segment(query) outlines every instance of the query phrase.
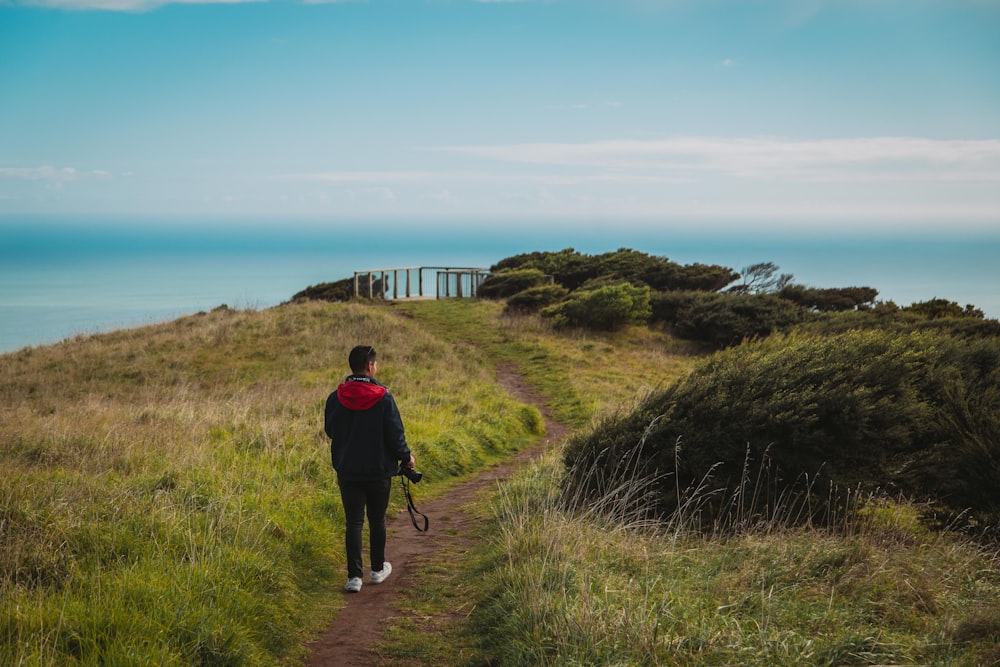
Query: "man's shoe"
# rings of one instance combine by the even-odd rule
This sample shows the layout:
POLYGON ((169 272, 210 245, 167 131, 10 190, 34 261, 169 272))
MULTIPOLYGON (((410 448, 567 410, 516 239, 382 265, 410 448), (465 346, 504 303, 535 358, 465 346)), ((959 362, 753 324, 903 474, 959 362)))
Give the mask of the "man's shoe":
POLYGON ((370 574, 370 584, 378 584, 383 582, 391 574, 392 568, 390 562, 383 562, 383 569, 379 571, 372 571, 370 574))
POLYGON ((356 593, 360 591, 362 587, 362 579, 359 577, 353 577, 348 580, 345 586, 345 590, 348 592, 356 593))

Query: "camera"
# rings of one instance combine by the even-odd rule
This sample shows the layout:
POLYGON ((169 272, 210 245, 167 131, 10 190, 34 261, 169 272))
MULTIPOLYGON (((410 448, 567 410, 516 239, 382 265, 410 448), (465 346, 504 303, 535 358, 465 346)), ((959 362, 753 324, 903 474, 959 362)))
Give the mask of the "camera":
POLYGON ((405 466, 400 466, 399 473, 404 476, 410 481, 414 483, 420 482, 422 478, 422 473, 412 468, 405 466))

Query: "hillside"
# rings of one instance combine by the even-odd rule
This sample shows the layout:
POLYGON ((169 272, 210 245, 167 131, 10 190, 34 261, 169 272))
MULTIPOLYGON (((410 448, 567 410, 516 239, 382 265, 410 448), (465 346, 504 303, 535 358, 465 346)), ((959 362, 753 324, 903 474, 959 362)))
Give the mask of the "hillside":
POLYGON ((409 440, 431 478, 428 488, 504 457, 535 438, 537 411, 514 402, 496 383, 493 366, 475 354, 467 354, 389 309, 347 305, 298 304, 260 312, 223 309, 159 325, 88 337, 0 356, 0 456, 5 474, 0 482, 0 572, 0 664, 276 664, 301 656, 304 640, 321 629, 340 599, 329 594, 342 586, 341 512, 321 417, 325 397, 347 373, 345 352, 361 339, 383 350, 383 372, 407 418, 409 440))
MULTIPOLYGON (((0 356, 0 434, 5 475, 0 482, 3 529, 0 664, 297 664, 340 604, 342 520, 326 441, 319 431, 322 402, 346 371, 343 356, 362 340, 379 348, 383 378, 397 396, 413 448, 428 479, 419 492, 432 499, 456 478, 508 457, 538 438, 539 413, 511 398, 497 383, 496 364, 513 364, 560 420, 585 433, 687 374, 704 351, 654 328, 630 325, 609 333, 556 328, 534 316, 504 314, 503 303, 448 301, 386 306, 316 303, 288 304, 261 312, 224 309, 160 325, 88 337, 0 356)), ((699 534, 673 522, 652 528, 634 506, 609 501, 576 508, 564 494, 561 452, 553 452, 474 505, 481 517, 475 535, 490 547, 422 570, 381 653, 389 664, 877 664, 995 664, 1000 643, 1000 568, 993 553, 958 536, 926 531, 908 504, 874 503, 841 529, 768 527, 736 537, 699 534), (457 622, 457 631, 435 632, 436 645, 420 645, 421 624, 439 613, 457 622), (457 589, 468 596, 459 615, 448 592, 457 589)))

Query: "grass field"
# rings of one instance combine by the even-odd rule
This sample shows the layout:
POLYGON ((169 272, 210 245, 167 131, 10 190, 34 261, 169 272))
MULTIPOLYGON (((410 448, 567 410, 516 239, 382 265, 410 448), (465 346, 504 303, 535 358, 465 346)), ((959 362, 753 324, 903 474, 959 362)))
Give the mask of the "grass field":
MULTIPOLYGON (((564 423, 581 430, 686 372, 704 352, 642 327, 611 334, 555 333, 533 318, 506 318, 497 303, 438 301, 400 305, 296 304, 259 311, 222 309, 160 325, 93 336, 0 356, 0 665, 290 665, 301 661, 303 641, 319 631, 342 597, 330 594, 343 584, 342 515, 322 426, 322 402, 346 373, 346 353, 356 343, 371 343, 379 352, 381 376, 397 398, 411 444, 428 480, 421 493, 441 493, 450 478, 467 474, 526 445, 537 435, 538 411, 512 401, 495 382, 495 364, 513 362, 564 423)), ((923 531, 907 504, 870 503, 855 520, 832 527, 793 530, 764 527, 738 536, 695 535, 680 521, 657 529, 630 524, 622 512, 568 511, 561 493, 562 458, 556 451, 471 508, 482 515, 483 548, 470 559, 427 566, 421 587, 404 595, 404 610, 383 652, 392 665, 751 665, 1000 665, 1000 565, 995 552, 957 536, 923 531), (427 620, 458 609, 464 622, 441 628, 427 620)))
MULTIPOLYGON (((641 496, 643 480, 622 480, 630 489, 597 507, 570 511, 560 489, 564 470, 561 452, 552 452, 475 509, 483 513, 487 547, 459 571, 432 571, 435 590, 411 593, 411 615, 424 618, 457 607, 469 610, 467 624, 419 651, 421 627, 407 619, 397 636, 397 655, 418 656, 405 664, 560 665, 1000 665, 1000 563, 996 550, 954 534, 930 532, 920 525, 916 506, 872 498, 862 499, 832 525, 807 528, 755 525, 740 534, 704 535, 691 530, 689 518, 680 513, 667 524, 651 527, 636 520, 635 508, 622 505, 621 496, 641 496)), ((528 361, 522 368, 540 390, 550 396, 561 417, 578 428, 596 427, 602 415, 627 407, 649 388, 678 378, 700 353, 643 328, 602 335, 555 335, 533 321, 487 319, 484 323, 499 355, 514 354, 528 361)), ((451 327, 439 325, 435 333, 443 338, 451 327)))
POLYGON ((303 655, 302 642, 319 629, 341 597, 329 595, 343 583, 342 512, 322 425, 323 402, 347 372, 346 354, 355 343, 371 343, 380 351, 381 375, 396 395, 416 457, 440 479, 469 472, 526 444, 539 424, 536 410, 516 404, 495 384, 492 366, 476 355, 464 354, 388 308, 307 303, 259 312, 222 309, 160 325, 84 338, 0 356, 0 434, 3 475, 0 481, 0 665, 218 664, 245 665, 292 663, 303 655))

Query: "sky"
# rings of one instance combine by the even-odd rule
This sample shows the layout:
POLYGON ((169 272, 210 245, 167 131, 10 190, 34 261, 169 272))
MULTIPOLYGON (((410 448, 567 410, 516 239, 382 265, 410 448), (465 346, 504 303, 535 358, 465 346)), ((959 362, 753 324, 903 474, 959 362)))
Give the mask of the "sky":
POLYGON ((1000 0, 370 0, 366 2, 145 0, 0 0, 0 218, 96 216, 334 220, 504 221, 512 227, 590 223, 642 226, 677 222, 713 230, 735 224, 806 230, 1000 232, 1000 0))

